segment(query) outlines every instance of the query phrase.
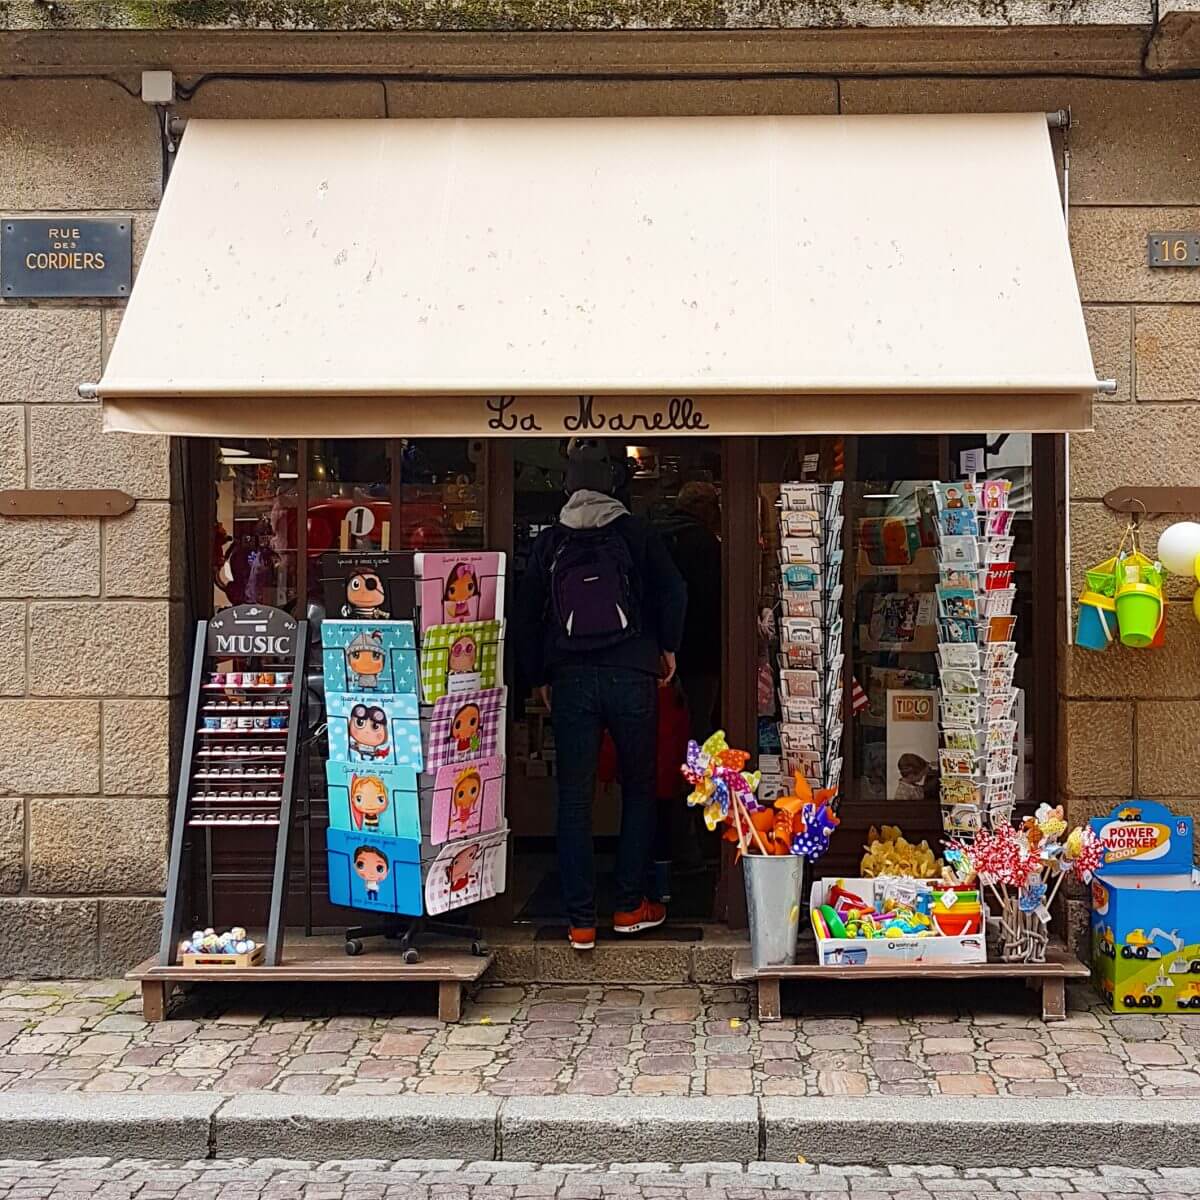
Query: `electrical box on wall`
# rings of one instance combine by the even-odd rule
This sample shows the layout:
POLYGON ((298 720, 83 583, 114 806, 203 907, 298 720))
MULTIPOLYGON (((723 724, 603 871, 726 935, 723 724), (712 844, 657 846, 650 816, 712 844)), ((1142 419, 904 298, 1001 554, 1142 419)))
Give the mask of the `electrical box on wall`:
POLYGON ((141 98, 145 103, 154 104, 169 104, 174 102, 175 96, 175 85, 173 72, 169 70, 148 70, 142 72, 141 91, 141 98))

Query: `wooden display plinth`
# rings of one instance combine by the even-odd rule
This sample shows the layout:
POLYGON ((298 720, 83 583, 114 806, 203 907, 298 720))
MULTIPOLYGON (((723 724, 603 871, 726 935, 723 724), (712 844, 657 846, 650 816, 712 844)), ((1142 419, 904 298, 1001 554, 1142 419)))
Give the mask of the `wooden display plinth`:
POLYGON ((913 980, 963 980, 1013 978, 1026 980, 1027 986, 1041 990, 1043 1019, 1047 1021, 1062 1020, 1066 1017, 1065 981, 1074 978, 1087 978, 1091 971, 1060 943, 1052 940, 1044 963, 1012 963, 997 961, 958 964, 906 963, 854 966, 822 966, 813 961, 755 970, 749 950, 738 951, 733 959, 732 976, 735 981, 753 981, 757 986, 757 1016, 760 1021, 775 1021, 781 1018, 780 984, 782 980, 805 979, 833 982, 860 982, 896 979, 913 980))
POLYGON ((335 945, 299 942, 289 947, 286 960, 278 965, 210 966, 183 964, 162 966, 155 957, 144 962, 125 977, 140 984, 144 1018, 152 1023, 166 1019, 171 990, 176 986, 196 982, 295 983, 436 983, 438 987, 438 1018, 449 1023, 461 1018, 462 986, 477 981, 491 963, 493 956, 441 948, 421 948, 422 961, 406 965, 398 952, 385 945, 356 957, 347 956, 340 939, 335 945))

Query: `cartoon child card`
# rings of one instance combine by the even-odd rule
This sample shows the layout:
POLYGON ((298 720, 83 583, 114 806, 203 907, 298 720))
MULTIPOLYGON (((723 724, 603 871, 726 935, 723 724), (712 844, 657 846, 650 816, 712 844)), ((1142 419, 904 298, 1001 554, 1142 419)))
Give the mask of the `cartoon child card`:
POLYGON ((502 619, 453 624, 434 625, 424 631, 421 658, 422 693, 425 704, 433 704, 444 695, 495 688, 501 685, 503 623, 502 619))
POLYGON ((506 555, 500 552, 419 553, 414 561, 417 576, 420 610, 420 628, 422 633, 434 626, 493 620, 503 616, 506 555))
POLYGON ((410 552, 391 552, 324 553, 320 560, 322 591, 327 618, 377 621, 412 617, 416 606, 416 590, 414 576, 414 554, 410 552))
POLYGON ((490 832, 502 827, 504 815, 505 759, 494 754, 489 757, 445 765, 438 770, 434 784, 428 839, 434 845, 490 832))
POLYGON ((390 764, 410 767, 419 772, 423 765, 417 697, 413 695, 382 695, 367 693, 333 693, 326 696, 330 761, 360 765, 382 766, 390 764))
POLYGON ((423 864, 425 908, 429 915, 436 915, 495 896, 504 890, 506 882, 506 852, 507 828, 493 833, 447 843, 434 860, 423 864))
POLYGON ((421 866, 419 860, 420 842, 330 828, 326 832, 329 896, 332 904, 368 910, 422 916, 421 866))
POLYGON ((431 716, 422 716, 422 730, 425 770, 431 773, 446 765, 504 753, 506 718, 507 688, 501 687, 477 692, 458 692, 441 696, 433 706, 431 716))
POLYGON ((938 513, 961 511, 973 512, 978 506, 978 498, 975 484, 969 480, 961 481, 933 481, 932 486, 938 513))
POLYGON ((1012 484, 1010 480, 1002 478, 985 480, 979 487, 981 506, 985 511, 996 512, 1008 510, 1008 499, 1012 484))
POLYGON ((350 832, 359 832, 419 841, 421 834, 417 773, 411 766, 379 765, 369 766, 330 761, 325 763, 330 827, 350 832))
POLYGON ((417 658, 414 629, 412 621, 371 622, 354 620, 327 620, 321 624, 323 670, 326 693, 340 692, 415 693, 417 689, 417 658))

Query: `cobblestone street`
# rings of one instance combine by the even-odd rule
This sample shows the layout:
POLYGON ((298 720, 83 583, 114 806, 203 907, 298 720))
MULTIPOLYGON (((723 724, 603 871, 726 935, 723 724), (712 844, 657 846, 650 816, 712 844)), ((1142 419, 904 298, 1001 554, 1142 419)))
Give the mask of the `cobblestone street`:
POLYGON ((471 1163, 358 1160, 317 1163, 273 1159, 208 1161, 179 1163, 93 1158, 37 1163, 0 1163, 0 1200, 65 1200, 86 1195, 99 1200, 309 1200, 509 1200, 538 1197, 577 1200, 784 1200, 792 1197, 837 1200, 1103 1200, 1145 1195, 1167 1200, 1200 1194, 1200 1169, 1150 1171, 1120 1166, 1093 1171, 1061 1168, 953 1170, 945 1167, 831 1167, 788 1163, 626 1164, 603 1168, 496 1162, 471 1163))
POLYGON ((972 987, 945 994, 845 987, 824 1002, 857 1003, 858 1011, 799 1018, 763 1026, 751 1019, 748 992, 738 987, 483 987, 467 1002, 462 1023, 445 1027, 428 1016, 394 1015, 421 1002, 409 991, 384 992, 376 987, 313 989, 207 987, 185 995, 170 1021, 147 1026, 131 984, 112 982, 6 984, 0 990, 0 1092, 214 1092, 229 1094, 267 1090, 296 1094, 416 1094, 713 1096, 734 1095, 792 1096, 871 1095, 1200 1097, 1200 1022, 1177 1017, 1111 1016, 1085 987, 1073 992, 1068 1020, 1048 1025, 1031 1015, 1030 992, 972 987))

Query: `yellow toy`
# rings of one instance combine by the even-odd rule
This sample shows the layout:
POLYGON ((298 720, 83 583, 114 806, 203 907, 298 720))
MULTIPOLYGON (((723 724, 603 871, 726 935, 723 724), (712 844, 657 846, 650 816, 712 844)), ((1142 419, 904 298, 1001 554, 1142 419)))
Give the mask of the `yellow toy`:
POLYGON ((871 826, 860 869, 862 877, 871 878, 889 876, 897 876, 920 879, 937 878, 943 867, 924 839, 918 846, 910 843, 896 826, 884 825, 881 831, 871 826))
POLYGON ((1125 1005, 1147 1008, 1161 1008, 1163 1002, 1161 996, 1150 990, 1146 984, 1139 983, 1131 986, 1122 998, 1125 1005))
POLYGON ((1182 986, 1176 993, 1176 1001, 1177 1007, 1185 1009, 1200 1009, 1200 981, 1191 981, 1182 986))

